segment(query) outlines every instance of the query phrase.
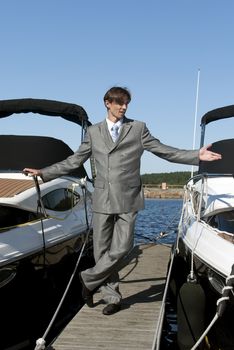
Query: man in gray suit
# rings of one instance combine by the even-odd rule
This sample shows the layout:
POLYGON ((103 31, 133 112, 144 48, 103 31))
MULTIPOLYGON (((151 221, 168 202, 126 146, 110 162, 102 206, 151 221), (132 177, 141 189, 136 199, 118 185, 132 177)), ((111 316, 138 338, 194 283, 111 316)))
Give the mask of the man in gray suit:
POLYGON ((133 247, 134 237, 134 228, 137 212, 144 208, 144 197, 140 174, 140 162, 142 154, 146 150, 168 161, 185 164, 198 165, 199 160, 210 161, 221 159, 221 155, 208 150, 210 145, 199 150, 182 150, 165 145, 151 135, 144 122, 128 119, 125 115, 128 105, 131 100, 130 92, 126 89, 121 87, 113 87, 104 95, 104 103, 107 109, 107 116, 105 120, 89 127, 84 140, 77 151, 71 156, 65 160, 40 170, 36 169, 25 168, 24 171, 32 175, 41 176, 44 182, 66 174, 83 164, 91 155, 95 160, 96 174, 93 197, 93 212, 94 250, 95 266, 84 271, 80 275, 82 286, 82 294, 88 306, 93 307, 93 294, 100 286, 106 306, 103 310, 103 314, 110 315, 120 310, 121 296, 119 289, 119 282, 118 269, 121 261, 133 247))

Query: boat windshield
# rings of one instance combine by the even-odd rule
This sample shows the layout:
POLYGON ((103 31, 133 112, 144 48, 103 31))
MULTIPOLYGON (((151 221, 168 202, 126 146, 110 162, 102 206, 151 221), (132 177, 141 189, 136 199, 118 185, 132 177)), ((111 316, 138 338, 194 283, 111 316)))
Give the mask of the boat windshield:
POLYGON ((226 231, 226 232, 234 234, 234 212, 233 210, 231 211, 227 211, 219 213, 212 217, 212 219, 210 222, 211 225, 221 231, 226 231))

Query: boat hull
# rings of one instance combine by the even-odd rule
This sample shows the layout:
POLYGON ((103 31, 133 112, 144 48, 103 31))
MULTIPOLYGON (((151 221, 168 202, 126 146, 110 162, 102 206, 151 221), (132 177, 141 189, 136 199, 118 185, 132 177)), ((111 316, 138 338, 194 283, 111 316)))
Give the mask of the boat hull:
MULTIPOLYGON (((50 322, 71 277, 76 265, 84 241, 87 233, 83 232, 79 237, 73 238, 51 247, 43 251, 27 256, 8 266, 9 272, 14 275, 0 290, 1 318, 1 350, 10 349, 25 349, 30 350, 35 347, 37 339, 42 337, 50 322), (51 262, 44 264, 43 261, 51 262)), ((77 270, 74 276, 70 287, 61 309, 45 340, 47 345, 52 341, 80 308, 83 304, 80 289, 80 283, 78 277, 78 271, 93 265, 92 242, 92 235, 90 235, 77 270)))

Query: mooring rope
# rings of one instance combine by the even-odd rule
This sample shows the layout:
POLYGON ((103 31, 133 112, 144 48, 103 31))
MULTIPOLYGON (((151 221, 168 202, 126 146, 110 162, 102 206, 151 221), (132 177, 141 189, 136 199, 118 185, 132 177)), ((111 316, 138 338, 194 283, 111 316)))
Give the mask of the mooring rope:
POLYGON ((88 237, 91 231, 91 224, 90 227, 88 231, 87 232, 84 243, 83 244, 79 255, 74 269, 71 276, 63 295, 53 316, 42 338, 37 339, 36 344, 36 346, 34 350, 41 350, 45 349, 45 339, 59 311, 66 296, 71 284, 76 272, 81 258, 86 244, 88 239, 88 237))
MULTIPOLYGON (((171 259, 167 274, 166 282, 163 297, 161 306, 160 310, 156 329, 154 337, 152 346, 152 350, 159 350, 160 344, 161 335, 164 317, 165 311, 165 306, 167 294, 169 286, 174 259, 176 253, 178 253, 178 246, 177 241, 175 245, 174 243, 174 247, 171 254, 171 259)), ((166 236, 167 234, 166 235, 163 231, 156 237, 155 242, 156 240, 158 245, 158 240, 166 236)), ((178 214, 177 212, 167 226, 168 229, 172 223, 173 223, 175 219, 177 219, 178 214)), ((161 245, 167 245, 160 242, 161 245)))

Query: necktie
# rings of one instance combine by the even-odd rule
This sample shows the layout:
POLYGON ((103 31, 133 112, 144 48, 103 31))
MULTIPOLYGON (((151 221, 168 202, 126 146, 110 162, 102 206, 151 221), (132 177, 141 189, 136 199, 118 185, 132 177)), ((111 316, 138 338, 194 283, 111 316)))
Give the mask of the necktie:
POLYGON ((111 134, 113 142, 115 142, 117 140, 118 136, 119 126, 115 124, 114 124, 111 129, 111 134))

